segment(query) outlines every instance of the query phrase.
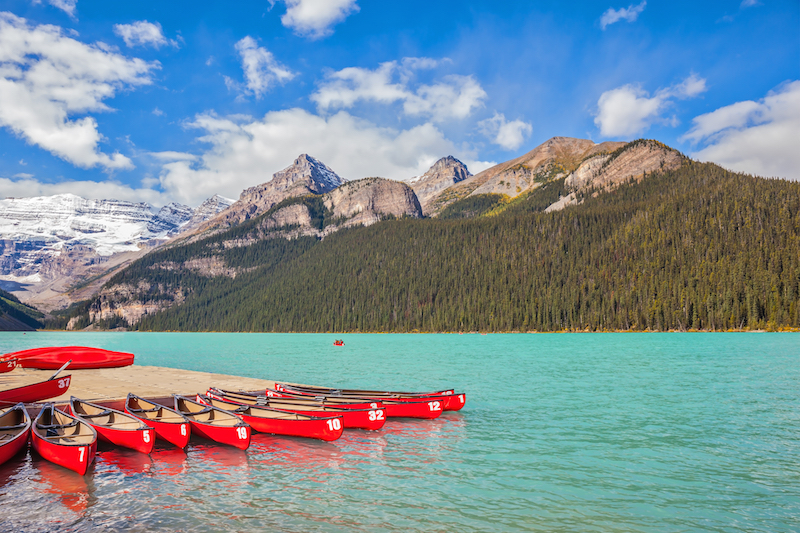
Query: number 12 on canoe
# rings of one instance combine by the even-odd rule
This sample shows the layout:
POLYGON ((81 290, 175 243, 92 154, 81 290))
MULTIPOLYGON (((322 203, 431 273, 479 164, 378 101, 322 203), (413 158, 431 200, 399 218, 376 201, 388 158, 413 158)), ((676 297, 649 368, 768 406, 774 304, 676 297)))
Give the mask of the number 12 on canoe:
POLYGON ((441 411, 442 407, 441 408, 441 403, 438 401, 430 401, 432 402, 428 402, 428 404, 430 411, 441 411))

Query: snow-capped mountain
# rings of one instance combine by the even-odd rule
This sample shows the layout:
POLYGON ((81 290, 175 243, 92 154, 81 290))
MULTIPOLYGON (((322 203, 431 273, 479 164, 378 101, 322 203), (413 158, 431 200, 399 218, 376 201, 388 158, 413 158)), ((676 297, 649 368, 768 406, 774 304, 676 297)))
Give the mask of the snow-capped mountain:
MULTIPOLYGON (((196 216, 199 211, 188 206, 172 203, 157 210, 147 204, 113 200, 88 200, 72 194, 62 194, 48 197, 12 198, 0 199, 0 275, 17 277, 43 275, 43 267, 62 254, 74 256, 77 250, 91 262, 119 253, 139 251, 143 246, 176 234, 196 216)), ((201 216, 210 218, 231 204, 232 200, 216 197, 208 200, 201 216)))

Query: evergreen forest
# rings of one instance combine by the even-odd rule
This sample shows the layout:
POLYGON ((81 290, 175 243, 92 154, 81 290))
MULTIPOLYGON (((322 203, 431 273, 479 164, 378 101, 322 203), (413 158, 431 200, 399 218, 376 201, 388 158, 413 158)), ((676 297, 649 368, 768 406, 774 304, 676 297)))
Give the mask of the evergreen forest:
MULTIPOLYGON (((218 243, 250 231, 259 218, 196 243, 155 251, 118 274, 108 283, 144 287, 135 299, 153 300, 180 289, 187 295, 184 303, 145 317, 131 329, 163 331, 379 332, 685 330, 775 329, 800 327, 800 184, 783 180, 770 180, 729 172, 715 165, 688 161, 679 168, 620 185, 612 192, 587 191, 578 205, 547 214, 542 210, 563 193, 563 180, 551 182, 524 196, 513 200, 497 195, 467 198, 448 207, 439 218, 386 220, 367 227, 346 228, 323 238, 266 238, 244 247, 225 249, 218 243), (238 275, 209 277, 187 271, 152 268, 156 263, 219 255, 238 275)), ((68 317, 64 315, 53 325, 63 327, 68 317)), ((85 313, 91 302, 72 313, 85 313)))

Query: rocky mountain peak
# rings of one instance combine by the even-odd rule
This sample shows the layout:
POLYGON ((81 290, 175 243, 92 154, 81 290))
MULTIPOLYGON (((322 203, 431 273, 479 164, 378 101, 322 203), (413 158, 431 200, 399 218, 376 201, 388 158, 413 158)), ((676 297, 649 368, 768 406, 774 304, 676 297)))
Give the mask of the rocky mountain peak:
POLYGON ((444 190, 472 176, 465 164, 452 156, 446 156, 435 162, 426 173, 409 181, 410 185, 417 196, 424 212, 427 214, 427 207, 429 202, 444 190))
MULTIPOLYGON (((278 191, 291 189, 299 184, 304 185, 312 192, 316 194, 323 194, 332 190, 343 184, 345 180, 340 177, 325 164, 306 154, 301 154, 291 166, 274 174, 272 181, 251 189, 257 189, 272 184, 271 188, 278 191)), ((243 197, 251 188, 241 193, 243 197)))

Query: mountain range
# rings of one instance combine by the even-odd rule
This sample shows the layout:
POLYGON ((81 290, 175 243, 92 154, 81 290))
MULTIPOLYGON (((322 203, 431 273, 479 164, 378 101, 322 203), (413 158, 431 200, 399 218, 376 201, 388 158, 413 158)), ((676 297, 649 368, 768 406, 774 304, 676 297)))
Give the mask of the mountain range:
MULTIPOLYGON (((277 272, 294 262, 305 264, 346 237, 333 239, 333 235, 366 235, 360 229, 384 221, 381 231, 396 231, 390 228, 418 228, 399 222, 419 220, 427 232, 446 228, 451 219, 519 221, 519 217, 544 216, 602 199, 621 197, 617 190, 651 185, 653 176, 684 176, 697 165, 669 147, 653 140, 597 144, 587 140, 556 137, 517 158, 472 175, 465 164, 451 156, 441 158, 423 175, 401 182, 378 177, 347 181, 306 153, 265 183, 246 189, 235 202, 215 197, 196 210, 173 204, 157 211, 144 204, 79 200, 76 196, 4 201, 16 209, 0 227, 0 235, 13 246, 12 253, 3 254, 15 275, 58 276, 51 264, 65 264, 76 250, 85 250, 85 257, 126 257, 124 266, 103 272, 102 266, 92 272, 96 279, 61 295, 60 305, 87 299, 67 312, 56 312, 55 327, 152 327, 164 318, 202 307, 200 300, 224 286, 229 295, 258 279, 259 292, 267 280, 278 279, 277 272), (60 206, 47 215, 37 215, 33 207, 47 204, 60 206), (44 224, 49 215, 55 223, 44 224)), ((361 250, 339 250, 339 256, 357 252, 367 256, 380 245, 364 236, 361 250)), ((336 287, 319 287, 319 280, 308 279, 304 282, 328 299, 336 287)), ((315 267, 326 273, 341 261, 332 256, 315 267)), ((86 277, 86 267, 72 271, 72 282, 86 277)), ((393 266, 400 259, 396 250, 382 260, 393 266)), ((262 330, 283 330, 268 323, 247 328, 262 330)), ((24 287, 11 287, 15 295, 26 302, 24 287)), ((198 329, 198 321, 184 318, 184 328, 198 329)), ((421 246, 416 252, 426 257, 431 253, 421 246)), ((474 268, 492 270, 490 262, 474 268)), ((707 171, 715 176, 720 173, 712 165, 707 171)), ((443 329, 459 329, 444 321, 443 329)), ((394 232, 385 241, 402 237, 394 232)), ((355 275, 363 269, 354 262, 355 275)))

